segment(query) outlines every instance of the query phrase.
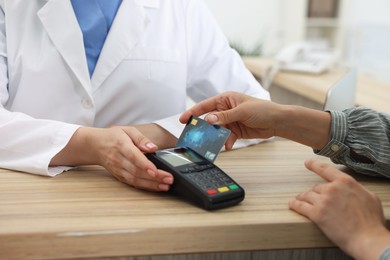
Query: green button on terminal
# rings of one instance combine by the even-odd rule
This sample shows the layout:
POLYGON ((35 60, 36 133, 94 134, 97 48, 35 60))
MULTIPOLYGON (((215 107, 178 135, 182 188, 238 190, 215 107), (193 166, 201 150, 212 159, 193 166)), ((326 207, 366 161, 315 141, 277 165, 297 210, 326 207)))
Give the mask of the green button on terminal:
POLYGON ((234 190, 238 189, 238 186, 235 184, 231 185, 229 187, 230 190, 234 190))

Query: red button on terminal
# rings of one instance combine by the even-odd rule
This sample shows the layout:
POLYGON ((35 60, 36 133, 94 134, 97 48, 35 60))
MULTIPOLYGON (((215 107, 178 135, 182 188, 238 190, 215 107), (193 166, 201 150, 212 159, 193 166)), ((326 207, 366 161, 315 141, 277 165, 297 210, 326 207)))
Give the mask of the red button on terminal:
POLYGON ((214 190, 208 190, 206 191, 208 195, 213 195, 218 193, 218 191, 213 189, 214 190))

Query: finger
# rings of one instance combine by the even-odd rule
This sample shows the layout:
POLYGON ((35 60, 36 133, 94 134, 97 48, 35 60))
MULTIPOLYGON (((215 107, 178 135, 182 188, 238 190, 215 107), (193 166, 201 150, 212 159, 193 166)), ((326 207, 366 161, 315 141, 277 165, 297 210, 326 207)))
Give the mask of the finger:
MULTIPOLYGON (((156 179, 157 173, 157 169, 145 169, 137 167, 137 166, 134 162, 130 156, 119 155, 121 156, 117 156, 114 162, 110 168, 113 171, 125 171, 132 174, 133 176, 141 178, 150 179, 156 179)), ((132 151, 132 156, 135 157, 132 151)), ((151 166, 155 166, 151 163, 150 161, 151 166)))
POLYGON ((171 185, 172 183, 173 185, 174 179, 171 173, 161 170, 158 170, 157 173, 156 178, 162 182, 162 183, 171 185))
POLYGON ((113 174, 118 180, 131 186, 137 188, 145 190, 154 191, 167 191, 171 188, 169 184, 162 183, 155 180, 140 178, 139 178, 134 175, 123 169, 122 169, 117 172, 113 174))
POLYGON ((328 181, 332 181, 336 180, 336 179, 346 175, 346 174, 340 171, 329 164, 320 162, 315 160, 310 159, 306 161, 305 162, 305 167, 310 170, 314 172, 324 179, 328 181))
POLYGON ((315 205, 318 200, 319 200, 320 196, 319 194, 313 191, 309 191, 297 195, 296 198, 297 200, 301 201, 306 202, 312 205, 315 205))
POLYGON ((237 109, 234 108, 229 110, 217 112, 213 112, 209 114, 205 117, 205 120, 209 122, 211 124, 225 125, 239 121, 242 119, 242 113, 239 112, 238 109, 237 109))
MULTIPOLYGON (((155 168, 156 169, 151 168, 156 166, 155 165, 147 159, 146 160, 151 166, 145 172, 145 169, 137 167, 137 165, 132 161, 127 160, 127 158, 124 158, 124 162, 120 165, 124 165, 124 169, 135 177, 137 178, 146 179, 157 181, 164 184, 168 184, 169 185, 173 183, 173 177, 171 173, 155 168)), ((144 156, 143 152, 141 155, 144 156)))
POLYGON ((321 183, 322 184, 315 184, 317 185, 313 186, 312 191, 316 192, 317 193, 322 193, 325 187, 325 184, 321 183))
POLYGON ((130 172, 137 172, 136 168, 137 169, 140 169, 143 173, 147 173, 149 176, 154 177, 157 175, 157 168, 152 162, 147 159, 143 152, 141 152, 132 142, 128 142, 130 143, 122 144, 127 147, 122 147, 121 152, 124 159, 123 160, 123 168, 124 168, 130 172))
POLYGON ((167 184, 173 184, 173 177, 171 173, 161 170, 157 169, 157 167, 146 157, 144 153, 140 152, 135 146, 130 144, 129 147, 133 147, 123 155, 123 158, 117 165, 122 168, 131 173, 137 177, 142 178, 154 179, 158 180, 167 184))
MULTIPOLYGON (((148 165, 149 163, 148 169, 147 167, 146 172, 144 168, 138 168, 137 165, 139 165, 136 161, 132 160, 132 161, 127 160, 127 163, 123 163, 128 166, 125 168, 128 172, 132 173, 135 177, 148 179, 155 180, 162 183, 166 184, 170 184, 169 185, 173 183, 173 175, 169 172, 158 169, 157 168, 152 162, 148 160, 142 152, 139 156, 145 157, 148 165)), ((139 158, 138 155, 137 158, 139 158)))
POLYGON ((237 139, 236 135, 232 133, 233 134, 230 134, 225 144, 225 146, 226 150, 230 150, 232 149, 234 144, 237 140, 237 139))
MULTIPOLYGON (((116 170, 113 175, 114 175, 123 182, 125 182, 133 186, 138 187, 145 189, 151 189, 155 190, 155 187, 144 186, 145 183, 147 185, 153 183, 157 183, 163 187, 170 186, 173 182, 173 177, 170 173, 165 171, 159 170, 152 176, 144 172, 143 170, 136 167, 132 164, 128 163, 126 168, 114 168, 118 170, 116 170)), ((166 188, 161 190, 167 190, 166 188)))
POLYGON ((301 201, 296 199, 291 201, 288 204, 290 209, 300 214, 309 218, 310 218, 309 216, 311 212, 313 209, 313 205, 304 201, 301 201))
POLYGON ((146 157, 143 152, 155 152, 157 150, 157 146, 155 145, 147 138, 137 129, 133 127, 126 127, 121 129, 125 132, 130 138, 132 142, 124 144, 129 147, 124 147, 124 157, 128 159, 136 167, 141 169, 150 175, 150 176, 155 177, 157 173, 157 169, 155 165, 150 161, 146 157), (142 149, 143 153, 139 150, 142 149))
POLYGON ((215 96, 217 97, 212 97, 204 100, 198 103, 186 111, 181 115, 179 119, 181 123, 187 123, 191 116, 199 116, 212 111, 216 110, 217 106, 217 101, 219 96, 215 96))
POLYGON ((122 129, 130 138, 134 144, 136 146, 141 150, 144 152, 154 152, 158 149, 157 145, 154 144, 137 129, 134 127, 123 127, 122 129))

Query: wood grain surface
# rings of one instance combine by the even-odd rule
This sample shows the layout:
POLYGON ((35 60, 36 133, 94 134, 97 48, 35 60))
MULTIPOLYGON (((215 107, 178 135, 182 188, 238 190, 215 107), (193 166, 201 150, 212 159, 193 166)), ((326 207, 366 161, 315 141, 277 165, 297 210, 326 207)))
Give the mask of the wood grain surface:
MULTIPOLYGON (((0 259, 51 259, 157 255, 282 249, 334 247, 315 226, 305 218, 289 210, 286 203, 298 193, 308 190, 322 179, 305 169, 303 163, 305 159, 313 157, 328 162, 326 158, 315 156, 310 148, 282 139, 277 139, 242 149, 221 153, 215 163, 246 189, 246 198, 240 205, 217 211, 205 211, 177 197, 164 193, 154 193, 137 190, 117 181, 103 169, 97 166, 81 167, 52 178, 0 169, 0 259)), ((389 182, 382 179, 362 177, 358 176, 362 183, 379 195, 385 208, 386 219, 390 218, 390 195, 389 182)))

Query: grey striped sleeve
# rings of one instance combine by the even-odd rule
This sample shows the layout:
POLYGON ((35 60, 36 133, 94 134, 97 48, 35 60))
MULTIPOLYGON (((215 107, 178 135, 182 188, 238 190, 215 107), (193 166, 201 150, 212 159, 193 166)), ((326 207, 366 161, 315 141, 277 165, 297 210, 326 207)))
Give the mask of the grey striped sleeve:
POLYGON ((384 176, 390 178, 390 115, 379 113, 370 109, 359 107, 346 110, 342 112, 338 111, 330 111, 332 118, 330 139, 327 145, 320 151, 315 151, 317 154, 329 157, 335 163, 345 165, 357 172, 369 175, 384 176))
POLYGON ((390 247, 389 247, 385 249, 381 254, 379 258, 379 260, 390 260, 390 247))

